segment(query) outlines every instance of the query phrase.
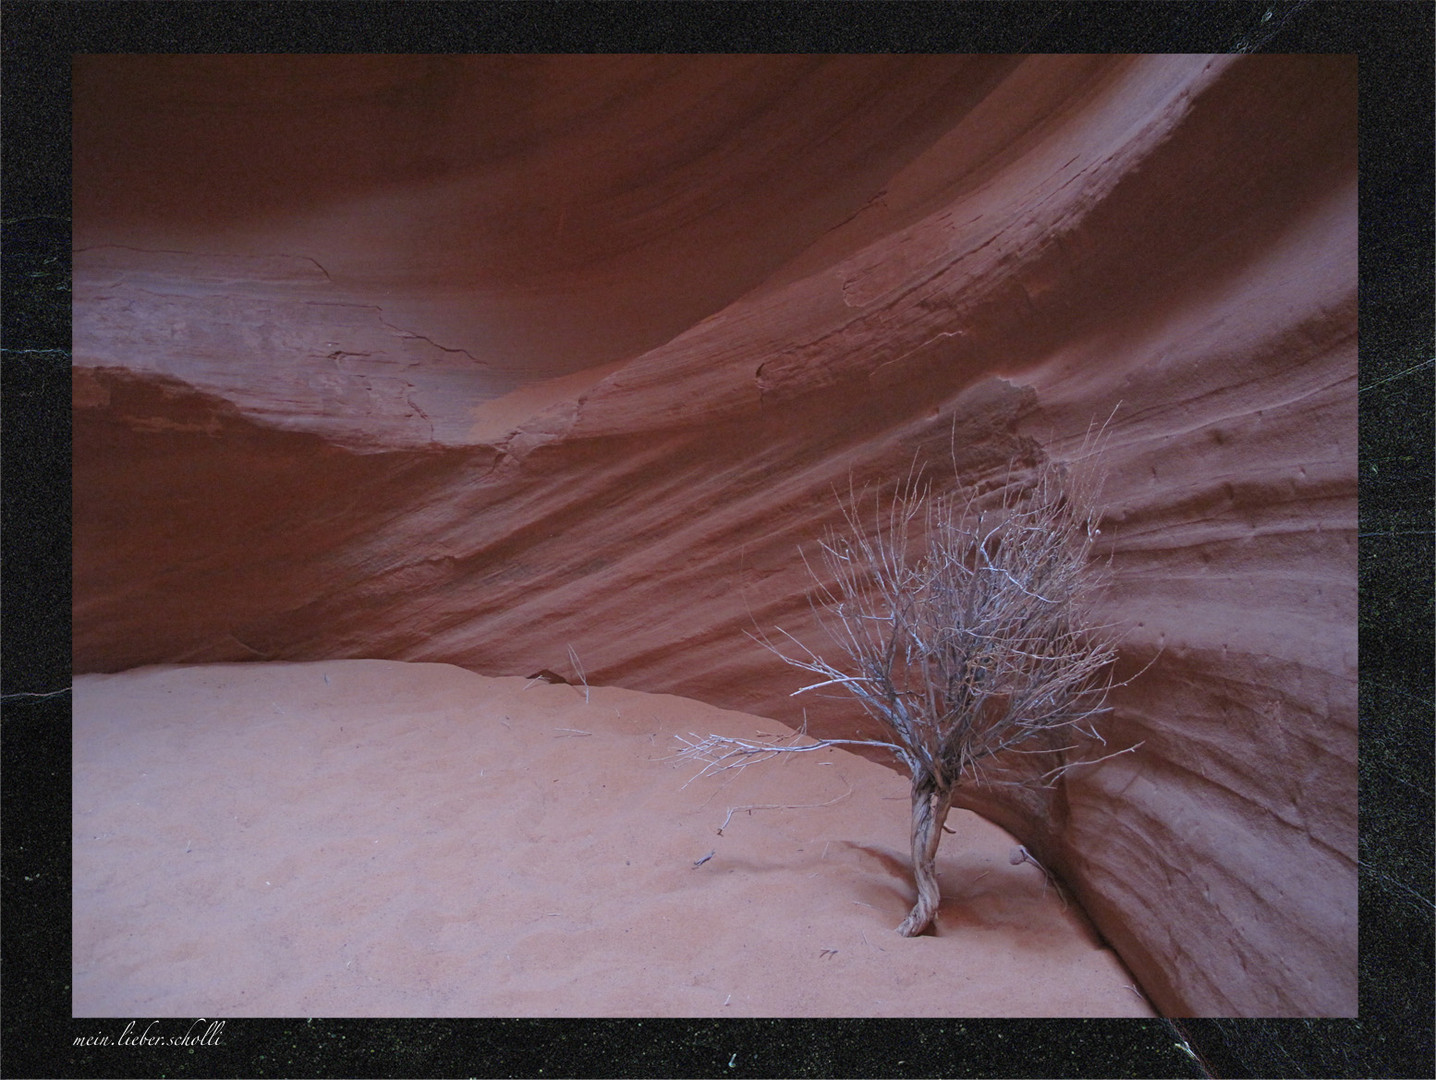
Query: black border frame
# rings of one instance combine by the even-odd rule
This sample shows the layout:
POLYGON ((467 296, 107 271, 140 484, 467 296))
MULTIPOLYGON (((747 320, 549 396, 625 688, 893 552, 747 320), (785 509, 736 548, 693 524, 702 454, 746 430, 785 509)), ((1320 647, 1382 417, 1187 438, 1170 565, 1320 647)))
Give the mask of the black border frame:
POLYGON ((1432 1064, 1431 746, 1432 168, 1433 4, 1400 1, 903 3, 357 3, 49 2, 8 0, 0 31, 3 188, 3 399, 3 635, 3 920, 3 1072, 10 1076, 1027 1076, 1430 1076, 1432 1064), (129 52, 717 52, 1308 52, 1358 55, 1361 99, 1361 656, 1361 1018, 1353 1020, 1133 1021, 488 1021, 230 1020, 217 1047, 147 1052, 73 1046, 75 1036, 118 1033, 123 1023, 72 1020, 69 989, 69 535, 69 78, 72 53, 129 52))

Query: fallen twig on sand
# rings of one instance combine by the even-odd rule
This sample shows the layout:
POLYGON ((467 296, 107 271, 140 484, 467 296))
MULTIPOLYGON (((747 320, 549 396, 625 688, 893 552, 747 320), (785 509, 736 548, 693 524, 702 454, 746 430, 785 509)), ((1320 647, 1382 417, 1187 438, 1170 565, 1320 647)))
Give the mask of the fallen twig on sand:
POLYGON ((729 808, 723 823, 717 830, 717 835, 722 836, 733 814, 739 812, 747 811, 751 817, 752 810, 769 809, 788 809, 817 808, 830 806, 851 794, 853 789, 850 784, 840 772, 839 775, 847 787, 846 791, 826 802, 814 804, 756 804, 729 808))

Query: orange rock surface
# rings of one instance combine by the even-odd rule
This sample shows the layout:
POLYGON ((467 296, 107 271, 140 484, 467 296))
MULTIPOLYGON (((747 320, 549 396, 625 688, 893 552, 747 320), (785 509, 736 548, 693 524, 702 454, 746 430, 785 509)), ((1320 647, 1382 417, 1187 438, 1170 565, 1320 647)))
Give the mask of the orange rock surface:
POLYGON ((113 672, 148 664, 372 658, 452 663, 489 676, 569 671, 571 647, 592 683, 669 694, 846 736, 862 725, 845 703, 789 696, 803 682, 745 635, 751 629, 811 629, 800 548, 838 518, 834 489, 895 482, 915 457, 968 484, 1045 456, 1071 457, 1090 423, 1110 415, 1103 542, 1115 579, 1102 614, 1129 626, 1120 670, 1145 674, 1114 695, 1108 744, 1140 750, 1070 774, 1056 792, 972 791, 964 803, 1006 828, 1061 876, 1158 1008, 1170 1014, 1331 1016, 1356 1014, 1356 71, 1345 56, 811 57, 87 57, 75 62, 74 645, 77 672, 113 672))

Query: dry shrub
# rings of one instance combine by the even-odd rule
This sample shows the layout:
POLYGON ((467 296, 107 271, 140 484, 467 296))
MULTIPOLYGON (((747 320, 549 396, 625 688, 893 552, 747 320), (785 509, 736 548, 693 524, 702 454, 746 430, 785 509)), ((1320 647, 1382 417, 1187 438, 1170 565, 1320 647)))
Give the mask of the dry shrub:
MULTIPOLYGON (((712 735, 690 741, 682 754, 705 762, 704 773, 745 766, 776 755, 845 744, 879 747, 895 754, 912 777, 911 842, 918 899, 898 932, 911 937, 929 927, 940 901, 934 864, 944 822, 959 784, 990 782, 983 765, 1001 754, 1072 752, 1084 739, 1102 740, 1093 723, 1106 711, 1118 641, 1117 628, 1089 623, 1090 600, 1105 582, 1105 564, 1093 558, 1099 487, 1090 468, 1073 471, 1050 459, 993 491, 937 491, 912 474, 891 497, 873 496, 871 524, 859 513, 867 498, 850 490, 841 527, 828 533, 818 546, 817 565, 803 556, 816 586, 812 607, 834 650, 826 657, 780 629, 782 645, 763 635, 758 640, 789 664, 820 677, 794 693, 837 687, 857 700, 882 729, 884 739, 827 739, 805 744, 754 742, 712 735)), ((1093 760, 1068 760, 1038 777, 1036 783, 1051 784, 1067 769, 1093 760)))

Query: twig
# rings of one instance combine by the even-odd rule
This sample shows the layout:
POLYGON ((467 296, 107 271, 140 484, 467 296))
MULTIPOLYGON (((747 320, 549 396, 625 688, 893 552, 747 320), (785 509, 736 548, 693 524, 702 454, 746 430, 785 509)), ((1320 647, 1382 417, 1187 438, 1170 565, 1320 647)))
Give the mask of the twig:
POLYGON ((1145 744, 1145 739, 1138 743, 1119 751, 1094 759, 1087 759, 1071 762, 1049 771, 1038 778, 1039 782, 1055 774, 1065 774, 1068 770, 1080 766, 1092 765, 1135 751, 1145 744))
POLYGON ((1068 905, 1060 885, 1054 875, 1036 859, 1031 854, 1025 846, 1019 845, 1012 855, 1009 860, 1012 865, 1019 865, 1024 862, 1029 862, 1041 871, 1044 875, 1044 893, 1048 884, 1050 883, 1062 902, 1064 911, 1068 905))
POLYGON ((752 810, 771 809, 787 809, 818 808, 830 806, 851 794, 854 789, 839 772, 847 788, 845 792, 826 802, 815 804, 758 804, 746 806, 733 807, 729 809, 723 823, 717 830, 717 835, 722 836, 733 814, 742 811, 747 811, 751 817, 752 810))
POLYGON ((567 646, 568 654, 571 664, 584 688, 584 693, 586 704, 590 699, 590 694, 584 671, 577 654, 571 644, 567 646))
MULTIPOLYGON (((808 752, 840 745, 854 745, 885 749, 901 754, 901 748, 894 744, 864 739, 825 739, 802 745, 752 742, 742 739, 711 734, 703 738, 690 732, 688 737, 677 735, 673 736, 685 746, 673 756, 691 758, 704 763, 704 767, 683 786, 705 776, 735 768, 742 768, 780 754, 808 752)), ((800 738, 802 731, 793 733, 792 738, 800 738)))

